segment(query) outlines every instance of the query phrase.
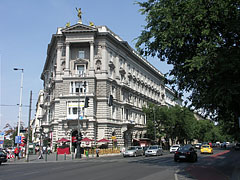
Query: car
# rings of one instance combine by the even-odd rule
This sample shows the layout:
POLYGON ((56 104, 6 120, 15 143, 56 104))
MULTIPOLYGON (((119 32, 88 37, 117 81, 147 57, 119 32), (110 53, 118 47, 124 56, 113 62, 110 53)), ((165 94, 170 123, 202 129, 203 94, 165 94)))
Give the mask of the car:
POLYGON ((213 148, 209 145, 205 145, 207 144, 203 145, 202 144, 200 151, 201 154, 205 153, 212 154, 213 154, 213 148))
POLYGON ((240 150, 240 143, 236 143, 235 147, 233 148, 237 151, 238 150, 240 150))
POLYGON ((197 143, 196 145, 195 143, 195 148, 198 149, 200 149, 202 144, 201 143, 197 143))
POLYGON ((145 152, 145 156, 156 156, 164 154, 163 153, 162 147, 161 147, 158 145, 151 145, 153 146, 149 146, 149 147, 145 152))
POLYGON ((186 146, 179 147, 177 151, 175 152, 174 156, 174 160, 175 162, 180 161, 185 161, 196 162, 198 159, 197 152, 192 145, 184 145, 186 146))
POLYGON ((177 152, 177 150, 180 146, 181 145, 177 144, 170 147, 170 153, 174 153, 176 150, 177 152))
POLYGON ((7 162, 7 153, 6 153, 2 150, 0 150, 0 166, 3 162, 7 162))
POLYGON ((143 156, 143 148, 140 146, 131 146, 127 148, 127 151, 126 149, 124 153, 123 151, 123 157, 128 157, 126 156, 130 157, 130 156, 134 157, 139 156, 143 156))

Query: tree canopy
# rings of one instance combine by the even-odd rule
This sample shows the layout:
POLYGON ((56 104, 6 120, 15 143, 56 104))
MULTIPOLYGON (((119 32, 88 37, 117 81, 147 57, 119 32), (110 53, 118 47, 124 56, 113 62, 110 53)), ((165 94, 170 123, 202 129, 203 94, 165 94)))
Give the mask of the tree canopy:
POLYGON ((200 142, 214 142, 221 141, 219 142, 227 141, 231 141, 233 137, 226 135, 224 127, 220 122, 217 126, 210 120, 204 119, 198 120, 194 117, 194 113, 185 107, 176 106, 172 107, 162 106, 158 106, 151 104, 146 108, 143 109, 146 114, 147 124, 147 137, 153 140, 155 139, 155 132, 154 127, 156 130, 156 140, 164 137, 165 140, 171 139, 172 143, 179 143, 183 144, 187 142, 192 142, 193 140, 197 140, 200 142))
POLYGON ((139 2, 142 14, 146 15, 146 24, 137 41, 136 46, 138 50, 142 55, 149 56, 156 56, 161 60, 173 65, 173 69, 167 75, 173 78, 167 82, 178 88, 179 92, 187 91, 191 93, 189 100, 196 109, 203 109, 207 113, 212 115, 225 121, 231 121, 235 125, 230 129, 232 134, 238 127, 238 117, 240 117, 240 37, 240 0, 149 0, 145 2, 139 2))

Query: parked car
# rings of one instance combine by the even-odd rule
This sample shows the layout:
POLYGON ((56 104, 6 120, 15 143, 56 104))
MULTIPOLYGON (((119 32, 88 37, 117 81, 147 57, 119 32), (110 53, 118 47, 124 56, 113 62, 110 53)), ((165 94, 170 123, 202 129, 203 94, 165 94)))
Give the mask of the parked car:
POLYGON ((2 150, 0 150, 0 166, 1 164, 1 163, 6 162, 7 162, 7 153, 6 153, 2 150))
POLYGON ((170 147, 170 153, 173 153, 177 151, 177 149, 182 145, 179 144, 177 144, 170 147))
POLYGON ((134 157, 139 156, 143 156, 143 148, 140 146, 129 146, 127 150, 126 149, 124 153, 123 151, 123 157, 132 156, 134 157))
POLYGON ((202 145, 200 151, 201 154, 205 153, 212 154, 213 154, 213 148, 209 145, 202 145))
POLYGON ((149 147, 145 152, 145 156, 156 156, 164 154, 163 153, 162 147, 161 147, 158 145, 153 145, 149 147))
POLYGON ((240 143, 236 143, 235 147, 233 148, 237 151, 238 150, 240 150, 240 143))
POLYGON ((197 155, 196 150, 193 149, 195 148, 191 145, 184 145, 186 146, 179 147, 177 151, 175 152, 174 156, 174 160, 175 162, 184 160, 187 161, 196 162, 198 158, 197 155))

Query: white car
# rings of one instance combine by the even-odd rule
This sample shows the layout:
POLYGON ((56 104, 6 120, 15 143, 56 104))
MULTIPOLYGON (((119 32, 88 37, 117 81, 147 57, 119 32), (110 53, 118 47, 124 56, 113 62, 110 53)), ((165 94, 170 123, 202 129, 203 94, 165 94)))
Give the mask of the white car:
POLYGON ((173 153, 177 151, 180 146, 181 145, 177 144, 170 147, 170 153, 173 153))
POLYGON ((156 156, 164 154, 163 153, 163 151, 161 147, 157 145, 153 145, 151 146, 145 151, 145 155, 146 157, 149 156, 156 156))

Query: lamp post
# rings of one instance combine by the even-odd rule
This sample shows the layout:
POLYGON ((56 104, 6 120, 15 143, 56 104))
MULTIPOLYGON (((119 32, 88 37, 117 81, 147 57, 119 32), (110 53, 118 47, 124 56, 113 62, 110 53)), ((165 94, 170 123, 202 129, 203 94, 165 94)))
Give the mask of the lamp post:
POLYGON ((81 144, 81 138, 80 125, 80 121, 79 123, 80 119, 79 121, 80 117, 80 94, 79 92, 79 95, 78 99, 79 97, 78 102, 78 113, 77 111, 78 119, 78 131, 76 139, 77 141, 77 152, 75 157, 76 159, 80 159, 81 157, 81 152, 80 148, 81 144))
MULTIPOLYGON (((19 108, 18 123, 18 134, 17 134, 19 138, 20 134, 20 124, 21 120, 22 108, 22 97, 23 83, 23 77, 24 69, 20 68, 14 68, 13 70, 17 71, 20 70, 21 72, 21 79, 20 94, 20 99, 19 108)), ((19 143, 17 143, 17 147, 19 147, 19 143)))

